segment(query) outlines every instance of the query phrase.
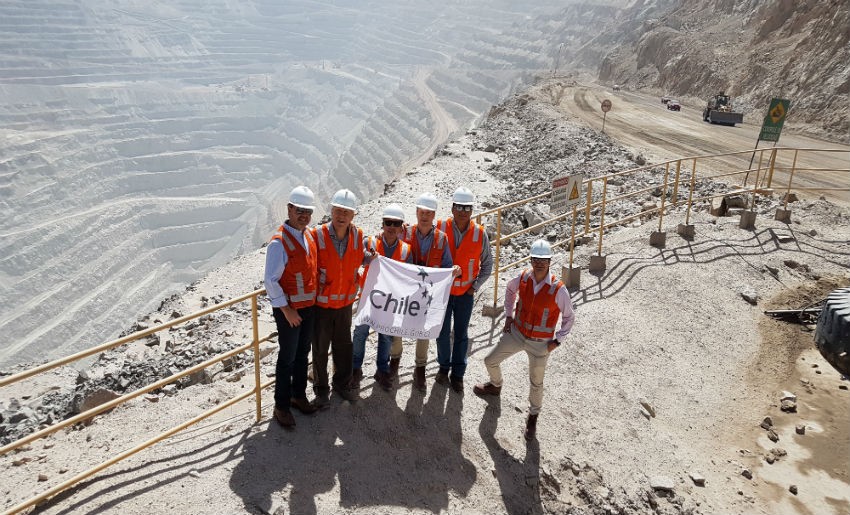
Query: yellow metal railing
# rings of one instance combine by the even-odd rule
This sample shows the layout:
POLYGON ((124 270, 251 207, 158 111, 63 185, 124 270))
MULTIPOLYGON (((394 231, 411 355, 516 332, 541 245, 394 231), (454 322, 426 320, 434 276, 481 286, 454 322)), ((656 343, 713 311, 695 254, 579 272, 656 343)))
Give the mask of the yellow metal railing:
POLYGON ((0 448, 0 456, 71 425, 84 421, 148 392, 158 389, 179 379, 251 349, 254 357, 254 388, 250 391, 225 401, 193 418, 66 480, 44 492, 6 510, 5 514, 16 513, 35 505, 90 477, 100 471, 141 451, 210 416, 251 396, 255 396, 256 420, 260 422, 262 406, 261 391, 273 384, 274 380, 260 384, 260 343, 272 339, 272 335, 259 339, 258 308, 258 297, 266 292, 261 289, 202 310, 118 339, 7 377, 0 378, 0 387, 16 383, 36 375, 145 337, 250 299, 253 334, 251 342, 213 357, 192 367, 133 391, 67 419, 51 425, 41 430, 23 437, 0 448))
MULTIPOLYGON (((585 180, 586 198, 583 211, 584 224, 583 235, 598 234, 597 255, 602 256, 605 231, 636 219, 658 215, 658 232, 662 231, 665 213, 682 203, 686 203, 685 224, 689 224, 693 204, 736 193, 749 195, 748 208, 754 208, 758 195, 771 195, 775 184, 780 185, 785 194, 783 209, 787 209, 791 190, 802 192, 849 192, 850 187, 835 188, 794 186, 794 179, 800 175, 829 174, 841 178, 840 184, 850 184, 850 149, 827 149, 774 147, 760 149, 682 158, 590 178, 585 180), (660 189, 660 205, 614 220, 605 221, 611 204, 631 199, 660 189), (661 183, 628 192, 619 191, 616 196, 609 198, 609 185, 615 179, 625 179, 636 174, 664 169, 661 183), (733 180, 737 177, 741 178, 740 184, 731 190, 695 198, 697 180, 733 180), (836 167, 817 167, 805 164, 814 157, 819 161, 834 159, 836 167), (592 226, 594 209, 598 209, 598 225, 592 226), (758 159, 754 168, 748 163, 757 153, 758 159), (601 190, 599 198, 594 201, 594 191, 601 190), (750 185, 750 175, 755 178, 750 185)), ((495 246, 493 276, 493 306, 497 307, 500 274, 527 261, 528 257, 503 265, 501 247, 511 239, 563 220, 570 216, 569 212, 561 213, 534 225, 506 235, 501 234, 506 211, 551 197, 552 191, 542 193, 484 211, 476 215, 476 221, 480 224, 485 217, 495 216, 496 237, 490 242, 495 246)), ((570 233, 567 238, 555 242, 552 247, 569 246, 569 267, 573 266, 573 252, 576 242, 575 230, 579 208, 573 207, 570 233)))

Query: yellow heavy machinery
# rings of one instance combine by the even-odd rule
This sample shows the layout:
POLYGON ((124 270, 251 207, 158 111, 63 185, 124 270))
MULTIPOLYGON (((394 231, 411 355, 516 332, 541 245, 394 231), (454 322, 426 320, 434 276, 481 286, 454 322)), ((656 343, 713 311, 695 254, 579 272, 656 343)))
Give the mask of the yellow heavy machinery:
POLYGON ((737 123, 743 123, 743 113, 733 111, 731 98, 722 91, 708 100, 706 108, 703 111, 703 120, 715 124, 729 125, 733 126, 737 123))

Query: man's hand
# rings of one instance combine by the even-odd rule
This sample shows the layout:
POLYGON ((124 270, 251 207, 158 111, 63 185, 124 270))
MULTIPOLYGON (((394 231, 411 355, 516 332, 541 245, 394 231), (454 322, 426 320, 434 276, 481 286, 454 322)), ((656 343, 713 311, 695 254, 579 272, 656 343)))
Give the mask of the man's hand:
POLYGON ((513 318, 511 317, 507 317, 505 322, 505 326, 503 330, 504 333, 511 333, 511 327, 513 322, 513 318))
POLYGON ((373 251, 369 249, 367 249, 364 253, 364 260, 366 264, 369 264, 374 260, 376 256, 376 252, 373 251))
POLYGON ((286 306, 279 308, 281 310, 291 327, 297 327, 301 324, 302 320, 296 309, 292 308, 290 305, 286 305, 286 306))
POLYGON ((458 265, 454 265, 453 268, 452 275, 453 279, 454 277, 458 277, 462 274, 461 267, 458 265))
POLYGON ((553 339, 548 342, 547 347, 549 354, 559 346, 557 340, 553 339))

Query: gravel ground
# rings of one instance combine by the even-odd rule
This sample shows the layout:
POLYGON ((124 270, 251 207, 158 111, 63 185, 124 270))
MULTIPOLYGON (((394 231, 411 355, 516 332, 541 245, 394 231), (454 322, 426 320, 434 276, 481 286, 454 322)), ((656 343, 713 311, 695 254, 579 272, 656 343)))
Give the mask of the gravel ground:
MULTIPOLYGON (((681 210, 666 216, 667 245, 660 249, 648 245, 649 232, 657 229, 657 220, 634 224, 605 236, 606 271, 590 275, 586 267, 596 245, 577 246, 575 263, 582 268, 581 285, 571 291, 577 319, 569 339, 550 357, 537 441, 527 444, 522 437, 528 394, 527 360, 520 354, 504 363, 505 385, 500 399, 484 401, 471 393, 473 382, 486 380, 483 358, 498 339, 503 319, 482 316, 482 307, 492 303, 492 288, 478 296, 470 330, 472 341, 464 396, 433 383, 436 352, 432 345, 426 395, 412 391, 413 343, 405 349, 398 388, 388 394, 366 381, 356 404, 332 398, 331 408, 309 418, 296 413, 297 431, 284 433, 271 419, 272 392, 263 395, 263 420, 255 424, 253 399, 242 402, 113 467, 42 505, 39 513, 629 513, 846 513, 850 507, 850 447, 847 382, 812 349, 810 327, 766 319, 763 309, 798 308, 821 298, 834 287, 850 284, 850 211, 821 200, 794 202, 791 224, 774 221, 771 200, 763 201, 754 230, 739 229, 737 217, 714 218, 704 208, 690 215, 697 235, 689 241, 674 233, 683 216, 681 210), (779 401, 784 389, 797 395, 797 413, 780 412, 779 401), (773 443, 759 423, 770 415, 779 441, 773 443), (653 483, 666 481, 673 490, 652 489, 653 483), (696 486, 690 473, 702 475, 705 486, 696 486), (642 414, 642 402, 650 406, 656 416, 642 414), (805 436, 794 433, 798 423, 806 426, 805 436)), ((533 90, 507 102, 482 126, 445 146, 426 164, 396 179, 381 197, 365 203, 355 221, 368 230, 377 229, 383 204, 398 201, 413 215, 413 200, 421 191, 432 190, 441 202, 439 216, 447 212, 451 192, 459 185, 471 186, 483 208, 541 191, 553 176, 577 166, 598 175, 613 167, 632 168, 637 154, 559 115, 546 104, 546 96, 533 90), (568 141, 571 151, 559 151, 558 141, 568 141)), ((241 374, 237 363, 235 371, 216 370, 209 384, 193 384, 172 393, 141 397, 89 423, 30 444, 29 448, 0 458, 6 472, 0 483, 5 509, 252 387, 253 373, 241 374)), ((175 345, 134 345, 92 364, 89 375, 102 381, 104 368, 120 369, 130 363, 153 362, 191 347, 212 350, 248 341, 250 330, 244 305, 211 318, 191 332, 181 329, 168 335, 175 345)), ((198 309, 209 299, 228 299, 251 290, 262 277, 263 249, 218 269, 141 321, 145 324, 198 309)), ((7 413, 12 397, 31 403, 52 392, 73 388, 78 373, 64 368, 35 384, 10 387, 4 394, 7 413)), ((516 238, 506 250, 508 256, 521 257, 531 237, 516 238)), ((261 336, 274 330, 268 307, 262 313, 261 336)), ((263 360, 263 378, 274 372, 274 352, 263 360)), ((370 346, 365 373, 374 366, 374 348, 370 346)), ((567 257, 560 253, 552 267, 560 270, 567 257)), ((523 214, 510 219, 522 224, 523 214)))

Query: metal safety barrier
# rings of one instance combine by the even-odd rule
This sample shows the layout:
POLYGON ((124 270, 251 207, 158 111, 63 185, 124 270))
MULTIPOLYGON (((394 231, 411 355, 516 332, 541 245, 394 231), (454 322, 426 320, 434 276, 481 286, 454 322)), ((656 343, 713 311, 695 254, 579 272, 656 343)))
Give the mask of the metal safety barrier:
POLYGON ((266 293, 264 288, 202 310, 71 355, 0 379, 0 388, 13 384, 42 373, 145 337, 250 299, 253 337, 251 342, 215 356, 203 362, 78 414, 23 437, 0 448, 1 456, 64 428, 84 421, 148 392, 161 388, 177 380, 247 351, 253 351, 254 377, 254 388, 250 391, 227 400, 183 423, 145 441, 95 466, 90 468, 43 492, 6 510, 4 514, 17 513, 46 500, 106 468, 135 454, 251 396, 255 396, 256 420, 261 421, 262 402, 261 395, 262 390, 274 384, 274 379, 265 383, 260 383, 260 343, 270 340, 273 335, 259 339, 258 310, 258 297, 266 293))
POLYGON ((681 204, 686 204, 685 223, 689 225, 693 204, 733 194, 749 196, 747 204, 750 209, 754 208, 758 195, 768 196, 778 191, 784 191, 783 211, 787 209, 792 192, 850 192, 850 187, 803 187, 799 185, 801 176, 810 177, 821 174, 840 179, 837 183, 850 185, 850 149, 829 149, 769 147, 759 149, 681 158, 590 178, 584 182, 586 189, 584 208, 573 206, 572 210, 557 214, 539 223, 508 234, 503 234, 503 221, 507 211, 528 204, 547 200, 553 196, 551 190, 481 212, 476 215, 476 222, 481 224, 485 217, 493 217, 496 235, 490 242, 494 245, 493 294, 493 310, 498 307, 499 282, 501 273, 519 266, 529 260, 527 256, 507 264, 501 263, 502 246, 513 238, 570 218, 570 235, 555 242, 552 246, 569 248, 568 266, 572 270, 579 213, 583 216, 582 236, 597 234, 597 255, 601 257, 606 231, 637 219, 658 216, 658 232, 662 232, 665 214, 681 204), (632 202, 634 198, 651 192, 660 192, 660 205, 613 220, 608 219, 611 205, 618 202, 632 202), (616 196, 609 196, 609 185, 613 182, 625 181, 629 176, 654 171, 662 176, 659 182, 645 188, 628 191, 618 191, 616 196), (725 181, 732 189, 711 195, 695 197, 699 180, 725 181), (834 160, 836 167, 816 167, 812 163, 816 161, 834 160))

